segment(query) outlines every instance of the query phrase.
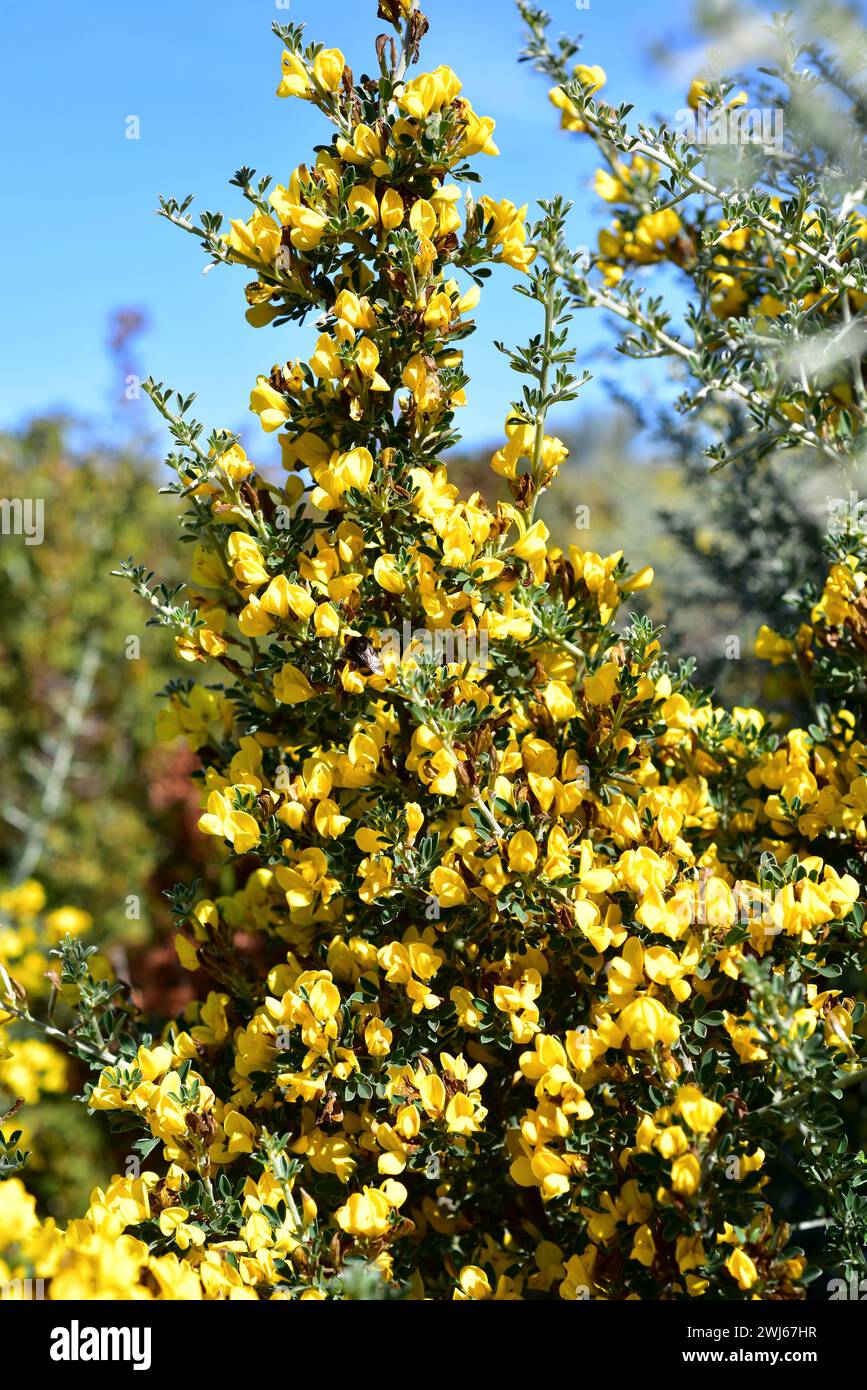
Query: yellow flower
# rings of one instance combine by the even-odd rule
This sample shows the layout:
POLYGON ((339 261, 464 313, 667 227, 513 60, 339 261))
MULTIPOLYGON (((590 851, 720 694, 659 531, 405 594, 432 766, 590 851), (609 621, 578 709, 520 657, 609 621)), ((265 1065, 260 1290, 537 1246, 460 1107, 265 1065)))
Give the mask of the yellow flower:
POLYGON ((399 571, 396 558, 392 555, 385 554, 378 557, 374 565, 374 577, 381 588, 392 594, 400 594, 405 592, 406 584, 399 571))
POLYGON ((90 930, 93 924, 91 916, 86 912, 74 907, 61 907, 47 914, 44 919, 44 927, 54 939, 59 941, 67 935, 78 936, 90 930))
POLYGON ((628 1037, 629 1045, 637 1050, 651 1049, 658 1043, 673 1045, 679 1038, 680 1028, 677 1018, 669 1012, 659 1000, 650 995, 639 995, 623 1009, 619 1016, 619 1025, 628 1037))
POLYGON ((36 1199, 28 1193, 19 1178, 8 1178, 0 1183, 0 1248, 4 1248, 20 1241, 24 1241, 39 1224, 36 1214, 36 1199))
POLYGON ((376 1057, 388 1056, 393 1038, 393 1031, 378 1018, 371 1018, 365 1027, 364 1034, 365 1045, 371 1056, 376 1057))
POLYGON ((263 611, 271 616, 283 619, 291 617, 307 618, 314 610, 316 601, 300 586, 291 584, 284 575, 278 575, 272 580, 259 598, 259 603, 263 611))
POLYGON ((342 82, 345 66, 344 56, 339 49, 321 50, 314 60, 313 71, 316 80, 327 92, 336 92, 342 82))
POLYGON ((675 1159, 671 1168, 671 1176, 672 1190, 680 1196, 691 1197, 697 1192, 701 1181, 701 1166, 699 1160, 695 1154, 687 1153, 675 1159))
MULTIPOLYGON (((582 132, 586 130, 586 126, 579 116, 578 109, 561 88, 557 87, 550 91, 549 98, 555 107, 562 112, 561 126, 565 131, 582 132)), ((605 71, 597 65, 590 66, 580 63, 574 70, 573 75, 587 91, 591 97, 608 81, 605 71)))
POLYGON ((637 1230, 634 1239, 630 1257, 648 1268, 652 1266, 656 1257, 656 1248, 652 1233, 649 1226, 642 1224, 637 1230))
MULTIPOLYGON (((391 1213, 400 1202, 395 1200, 395 1193, 390 1190, 365 1187, 362 1192, 353 1193, 346 1202, 335 1214, 335 1219, 343 1231, 350 1235, 368 1239, 379 1239, 388 1234, 391 1227, 391 1213)), ((392 1188, 405 1192, 398 1183, 393 1183, 392 1188)))
POLYGON ((340 617, 333 604, 325 602, 316 606, 313 616, 315 629, 318 636, 328 638, 337 636, 340 631, 340 617))
POLYGON ((20 1097, 29 1105, 38 1101, 41 1095, 64 1092, 68 1084, 68 1066, 65 1056, 55 1047, 38 1039, 16 1039, 12 1051, 0 1061, 0 1083, 16 1097, 20 1097))
POLYGON ((577 710, 570 687, 563 680, 551 680, 546 687, 543 696, 545 704, 556 722, 566 722, 576 714, 577 710))
POLYGON ((329 798, 325 798, 318 803, 314 816, 314 822, 317 832, 325 839, 335 839, 340 837, 351 823, 351 818, 340 813, 337 803, 329 798))
POLYGON ((678 1089, 675 1100, 674 1109, 685 1121, 693 1132, 702 1135, 710 1133, 725 1112, 724 1107, 704 1097, 696 1085, 686 1085, 678 1089))
POLYGON ((387 231, 392 231, 401 225, 404 215, 404 203, 397 189, 389 188, 384 193, 380 203, 380 217, 383 228, 387 231))
POLYGON ((235 576, 239 583, 247 587, 256 588, 267 582, 270 576, 265 566, 263 555, 256 541, 244 532, 236 531, 230 535, 227 548, 233 567, 235 576))
POLYGON ((281 97, 297 96, 306 97, 312 92, 312 83, 303 62, 298 54, 285 50, 282 55, 282 78, 277 90, 277 95, 281 97))
POLYGON ((758 1271, 752 1259, 741 1248, 735 1248, 725 1262, 725 1268, 743 1291, 748 1291, 754 1286, 758 1279, 758 1271))
POLYGON ((584 684, 584 695, 589 702, 595 705, 607 705, 612 702, 614 694, 617 689, 619 668, 616 662, 608 661, 601 666, 597 672, 586 677, 584 684))
POLYGON ((441 907, 446 908, 461 905, 469 901, 467 890, 463 879, 457 871, 440 865, 431 874, 431 890, 438 900, 441 907))
POLYGON ((453 1298, 457 1300, 483 1300, 492 1298, 493 1292, 487 1275, 484 1270, 477 1266, 466 1266, 460 1271, 459 1280, 459 1289, 454 1292, 453 1298))
POLYGON ((295 704, 302 703, 314 697, 315 692, 303 672, 298 667, 287 661, 274 677, 273 682, 274 695, 278 702, 284 704, 295 704))
POLYGON ((536 866, 538 858, 538 847, 535 840, 529 831, 521 830, 512 836, 509 843, 508 856, 510 870, 523 873, 532 873, 536 866))
POLYGON ((230 1153, 252 1153, 256 1145, 257 1130, 255 1125, 247 1118, 235 1110, 229 1110, 223 1118, 223 1125, 228 1141, 228 1149, 230 1153))
MULTIPOLYGON (((215 791, 208 796, 206 812, 199 819, 198 826, 202 833, 216 835, 226 839, 232 844, 237 854, 244 855, 258 844, 260 837, 260 827, 253 816, 240 808, 225 794, 215 791)), ((251 789, 242 786, 231 789, 232 793, 243 793, 251 789)))

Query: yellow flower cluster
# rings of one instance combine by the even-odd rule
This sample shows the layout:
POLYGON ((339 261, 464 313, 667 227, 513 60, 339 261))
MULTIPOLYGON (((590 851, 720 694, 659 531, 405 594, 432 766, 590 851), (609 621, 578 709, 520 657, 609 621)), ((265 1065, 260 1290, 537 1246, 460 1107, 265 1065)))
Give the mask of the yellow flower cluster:
MULTIPOLYGON (((611 225, 600 230, 595 265, 607 290, 617 286, 624 276, 640 267, 669 263, 683 270, 718 319, 752 318, 755 331, 767 337, 772 321, 785 314, 820 315, 826 324, 843 326, 865 306, 867 295, 851 285, 838 289, 829 287, 810 245, 820 248, 827 239, 827 222, 818 208, 807 206, 799 218, 796 238, 784 236, 780 245, 769 224, 731 225, 722 213, 720 195, 714 196, 713 174, 703 169, 704 179, 691 177, 684 189, 695 196, 673 198, 660 184, 675 166, 651 157, 652 152, 626 154, 605 132, 604 126, 586 122, 561 85, 550 90, 550 100, 561 112, 561 129, 591 137, 607 165, 595 171, 594 188, 599 197, 619 210, 611 225), (700 192, 708 198, 703 209, 694 203, 700 192)), ((846 411, 858 408, 859 398, 850 373, 836 365, 836 369, 811 371, 810 388, 780 403, 780 413, 796 424, 804 424, 808 404, 821 406, 822 422, 831 434, 845 427, 846 411)), ((713 96, 707 82, 694 78, 687 95, 688 107, 728 122, 731 114, 750 100, 743 90, 722 98, 713 96)), ((867 220, 861 210, 844 205, 840 215, 844 249, 839 256, 839 267, 845 272, 859 243, 867 241, 867 220)), ((588 97, 595 97, 608 80, 602 67, 579 64, 572 73, 588 97)), ((784 218, 783 199, 776 195, 768 197, 768 217, 784 218)), ((707 339, 712 351, 726 341, 722 334, 719 342, 707 339)))

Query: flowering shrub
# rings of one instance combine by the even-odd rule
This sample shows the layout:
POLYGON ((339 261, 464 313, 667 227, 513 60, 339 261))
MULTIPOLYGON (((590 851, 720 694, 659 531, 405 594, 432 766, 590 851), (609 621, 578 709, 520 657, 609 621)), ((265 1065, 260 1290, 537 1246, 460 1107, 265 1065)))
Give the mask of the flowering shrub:
MULTIPOLYGON (((561 115, 562 128, 592 142, 603 161, 594 178, 595 192, 612 207, 613 219, 598 234, 597 251, 562 257, 562 276, 581 306, 599 307, 628 329, 621 348, 633 357, 666 357, 688 378, 678 408, 695 411, 713 391, 743 414, 740 431, 729 431, 706 452, 721 468, 748 456, 753 463, 775 449, 807 448, 820 464, 858 456, 864 446, 863 336, 857 319, 867 300, 867 222, 863 206, 865 117, 858 84, 847 79, 857 22, 845 6, 804 7, 804 15, 780 14, 761 30, 759 74, 748 74, 745 91, 729 72, 695 77, 685 98, 688 104, 663 125, 630 127, 630 107, 607 102, 607 73, 598 65, 572 64, 580 46, 564 38, 553 48, 547 37, 548 16, 527 0, 518 1, 529 34, 523 57, 556 82, 548 94, 561 115), (665 265, 676 268, 689 296, 687 306, 644 294, 635 272, 665 265)), ((737 32, 747 16, 723 2, 717 20, 737 32)))
MULTIPOLYGON (((202 858, 196 827, 197 799, 188 777, 194 758, 182 745, 153 747, 153 697, 177 667, 157 632, 146 637, 139 600, 105 581, 110 570, 144 532, 154 563, 173 567, 176 524, 171 500, 156 494, 152 472, 140 452, 80 441, 70 421, 36 417, 15 431, 0 435, 0 500, 26 492, 42 507, 42 543, 32 545, 3 534, 0 573, 0 804, 6 828, 0 844, 0 960, 34 1001, 48 1000, 48 952, 67 933, 84 933, 122 962, 131 956, 133 978, 147 977, 143 1003, 150 1005, 163 982, 153 962, 163 950, 171 976, 189 986, 171 947, 171 916, 161 890, 202 858), (147 949, 146 968, 135 957, 139 946, 147 949)), ((0 1063, 0 1116, 20 1097, 27 1108, 14 1117, 29 1157, 29 1181, 41 1209, 60 1219, 79 1213, 98 1173, 107 1169, 106 1136, 73 1098, 86 1071, 69 1063, 58 1042, 25 1041, 17 1029, 13 1059, 0 1063)))
MULTIPOLYGON (((86 1068, 68 1057, 66 1034, 54 1025, 52 1016, 61 996, 51 983, 54 963, 50 954, 62 939, 91 932, 93 925, 90 915, 72 906, 48 911, 45 890, 32 878, 0 891, 0 976, 7 991, 12 989, 24 1020, 5 1031, 0 1043, 0 1127, 6 1136, 0 1152, 0 1178, 16 1171, 27 1156, 30 1208, 38 1199, 41 1210, 55 1216, 77 1213, 92 1188, 93 1174, 106 1166, 105 1138, 70 1094, 87 1074, 86 1068), (48 1014, 40 1023, 40 1036, 32 1036, 30 1004, 48 1014)), ((0 1287, 15 1276, 8 1263, 0 1264, 0 1287)), ((4 1203, 16 1189, 0 1182, 0 1208, 4 1203)), ((110 972, 107 961, 94 961, 94 968, 104 975, 110 972)), ((0 1249, 7 1252, 13 1237, 0 1237, 0 1249)))
MULTIPOLYGON (((821 539, 848 506, 854 528, 863 510, 865 401, 863 316, 867 293, 867 209, 865 205, 865 114, 859 58, 863 27, 848 5, 807 1, 780 15, 726 0, 695 12, 703 54, 679 106, 643 122, 590 54, 570 39, 550 40, 547 15, 527 0, 518 0, 528 35, 523 56, 545 74, 568 148, 587 161, 600 210, 580 252, 562 255, 560 267, 575 308, 597 308, 617 331, 619 352, 643 364, 635 374, 642 383, 651 370, 659 390, 645 391, 629 380, 624 394, 642 428, 656 437, 663 460, 677 459, 692 496, 665 510, 668 525, 694 561, 685 574, 667 558, 662 592, 678 595, 669 605, 672 642, 698 659, 703 675, 728 691, 758 690, 759 672, 741 657, 734 668, 716 622, 708 628, 704 611, 709 604, 746 649, 760 624, 778 625, 788 594, 820 579, 821 539)), ((766 698, 783 701, 798 718, 799 691, 781 669, 765 685, 766 698)))
POLYGON ((6 829, 0 843, 0 888, 37 877, 50 905, 85 904, 102 941, 109 936, 114 947, 134 948, 168 926, 159 889, 176 880, 185 856, 166 863, 164 844, 173 842, 190 854, 175 806, 183 806, 189 771, 184 749, 151 748, 153 696, 175 672, 172 654, 143 630, 143 612, 135 597, 105 582, 110 569, 147 534, 153 563, 182 571, 171 552, 177 530, 170 500, 155 493, 152 468, 140 454, 76 442, 72 426, 65 421, 34 419, 13 434, 0 435, 0 498, 16 497, 23 487, 44 506, 44 544, 27 545, 4 536, 0 588, 0 797, 6 829), (177 767, 177 791, 170 781, 177 767), (94 496, 103 500, 95 514, 94 496))
MULTIPOLYGON (((411 0, 382 0, 378 11, 395 32, 377 43, 378 75, 356 81, 339 50, 304 44, 300 26, 276 26, 285 49, 279 95, 313 102, 336 128, 330 143, 278 187, 244 169, 233 180, 252 206, 247 220, 191 219, 188 201, 163 203, 167 217, 199 236, 214 260, 248 268, 247 318, 258 326, 318 315, 311 356, 261 374, 250 399, 266 433, 278 432, 287 483, 270 482, 229 433, 204 435, 186 400, 149 383, 178 445, 170 457, 192 563, 184 595, 125 567, 189 672, 169 685, 159 735, 185 738, 200 758, 201 828, 235 872, 235 889, 213 899, 182 887, 173 896, 181 963, 211 977, 208 995, 155 1033, 136 1019, 117 986, 94 978, 80 940, 61 943, 59 983, 73 1010, 69 1043, 94 1068, 86 1103, 131 1133, 131 1162, 65 1231, 31 1217, 15 1226, 15 1264, 47 1280, 49 1297, 549 1299, 801 1298, 810 1275, 804 1250, 773 1197, 779 1156, 801 1169, 807 1213, 827 1213, 833 1266, 856 1263, 864 1225, 861 1157, 847 1153, 837 1098, 862 1076, 861 1006, 844 989, 844 972, 863 969, 864 937, 857 864, 865 839, 867 749, 843 688, 818 724, 780 736, 758 710, 725 710, 666 661, 652 623, 623 609, 653 575, 630 571, 622 555, 551 549, 534 507, 565 456, 546 415, 578 390, 556 265, 565 209, 554 202, 531 227, 514 202, 472 196, 474 156, 495 153, 492 122, 476 115, 451 69, 410 77, 427 23, 411 0), (486 277, 497 262, 517 269, 545 327, 513 360, 528 382, 492 463, 514 499, 489 510, 479 494, 461 498, 443 463, 467 383, 460 350, 486 277), (453 639, 445 662, 431 654, 436 633, 453 639)), ((865 557, 853 549, 839 562, 815 628, 846 635, 864 589, 865 557)), ((18 1177, 0 1186, 0 1212, 30 1209, 18 1177)), ((8 1014, 34 1017, 13 990, 8 1014)))
MULTIPOLYGON (((46 899, 40 884, 29 879, 17 887, 0 893, 0 907, 4 921, 0 963, 11 985, 10 974, 15 980, 21 998, 41 999, 49 992, 45 976, 50 967, 49 951, 60 939, 89 930, 91 922, 87 914, 70 907, 43 915, 46 899)), ((42 1095, 63 1094, 68 1088, 68 1063, 64 1051, 48 1040, 21 1037, 15 1039, 14 1050, 4 1046, 0 1055, 0 1095, 10 1098, 13 1106, 33 1106, 42 1095)), ((9 1140, 9 1147, 17 1146, 22 1130, 9 1140)), ((4 1115, 4 1124, 17 1112, 13 1109, 4 1115)), ((13 1161, 10 1172, 17 1166, 13 1161)))

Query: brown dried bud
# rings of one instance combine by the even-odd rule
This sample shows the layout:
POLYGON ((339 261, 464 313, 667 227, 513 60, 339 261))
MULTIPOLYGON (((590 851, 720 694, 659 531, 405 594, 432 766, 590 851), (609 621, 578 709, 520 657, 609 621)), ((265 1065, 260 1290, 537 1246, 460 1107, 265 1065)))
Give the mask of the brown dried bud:
POLYGON ((532 475, 528 473, 523 473, 509 481, 510 490, 519 508, 523 510, 527 508, 535 493, 536 489, 532 475))
POLYGON ((204 1147, 208 1147, 213 1141, 217 1132, 217 1123, 213 1115, 207 1112, 200 1114, 196 1112, 189 1112, 186 1118, 186 1130, 201 1142, 204 1147))
POLYGON ((397 65, 397 59, 396 50, 393 37, 383 34, 377 37, 375 43, 378 59, 383 70, 387 70, 389 65, 386 61, 385 54, 386 48, 390 48, 390 68, 393 72, 397 65))
POLYGON ((429 29, 429 21, 421 11, 417 10, 410 15, 409 38, 409 49, 410 61, 414 63, 418 60, 420 43, 429 29))

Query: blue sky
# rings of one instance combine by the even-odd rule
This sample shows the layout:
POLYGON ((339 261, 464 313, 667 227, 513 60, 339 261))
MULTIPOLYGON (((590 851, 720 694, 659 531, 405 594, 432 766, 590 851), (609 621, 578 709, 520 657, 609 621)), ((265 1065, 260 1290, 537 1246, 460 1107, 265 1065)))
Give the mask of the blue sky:
MULTIPOLYGON (((281 44, 270 32, 271 21, 305 21, 309 36, 343 48, 356 73, 374 67, 372 39, 383 28, 373 0, 273 0, 152 0, 141 6, 113 0, 41 0, 38 13, 25 4, 8 8, 4 20, 7 55, 15 55, 3 74, 4 126, 14 133, 17 176, 6 178, 0 198, 11 249, 0 265, 0 295, 8 316, 0 388, 0 428, 18 423, 37 411, 63 406, 110 429, 108 403, 117 390, 106 351, 107 318, 112 309, 128 305, 146 310, 151 325, 138 350, 143 372, 198 396, 197 410, 207 424, 245 430, 263 450, 276 448, 251 431, 246 401, 256 373, 304 350, 313 329, 252 330, 243 319, 244 272, 220 269, 203 277, 204 254, 195 241, 152 214, 159 194, 197 193, 197 205, 237 215, 244 202, 227 181, 242 163, 282 179, 327 135, 324 119, 304 103, 276 99, 281 44), (140 120, 140 139, 125 138, 130 115, 140 120)), ((427 0, 432 29, 423 51, 422 69, 447 60, 459 73, 475 109, 496 119, 501 158, 479 160, 487 192, 521 202, 561 192, 576 200, 573 242, 589 240, 597 223, 585 210, 599 206, 586 187, 595 162, 576 137, 560 136, 543 80, 516 61, 521 25, 511 0, 427 0)), ((648 46, 676 35, 683 18, 640 0, 593 0, 582 10, 571 0, 547 0, 556 30, 585 34, 584 58, 607 69, 609 98, 633 101, 643 117, 683 105, 683 85, 648 65, 648 46)), ((516 342, 535 330, 531 306, 509 289, 516 275, 504 267, 490 283, 476 317, 481 329, 469 343, 470 405, 460 418, 466 440, 475 443, 498 438, 517 381, 491 341, 516 342)), ((598 353, 608 336, 599 317, 583 314, 574 325, 583 366, 606 371, 598 353)), ((588 406, 602 399, 598 384, 585 395, 588 406)), ((630 363, 633 387, 642 368, 630 363)))

